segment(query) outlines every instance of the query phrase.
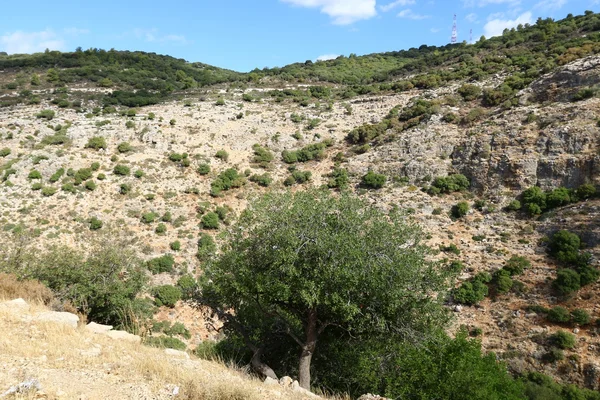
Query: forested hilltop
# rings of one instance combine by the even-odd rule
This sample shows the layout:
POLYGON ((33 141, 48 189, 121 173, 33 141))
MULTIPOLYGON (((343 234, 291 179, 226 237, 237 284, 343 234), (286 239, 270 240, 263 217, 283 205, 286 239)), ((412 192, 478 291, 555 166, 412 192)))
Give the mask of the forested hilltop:
MULTIPOLYGON (((0 301, 18 296, 131 334, 92 324, 90 328, 162 349, 141 352, 152 357, 115 355, 103 337, 81 330, 68 335, 43 334, 46 325, 37 318, 48 309, 12 315, 11 304, 0 306, 0 314, 10 326, 0 338, 0 394, 18 381, 25 362, 45 387, 52 387, 50 377, 63 376, 62 382, 76 381, 60 360, 66 355, 87 357, 72 364, 96 382, 106 381, 133 394, 143 388, 148 398, 171 399, 176 386, 181 398, 271 399, 280 386, 218 384, 208 375, 200 380, 189 370, 205 364, 187 356, 223 361, 260 380, 287 386, 280 398, 310 398, 312 392, 357 398, 368 391, 393 399, 520 400, 600 400, 600 15, 590 12, 556 21, 544 19, 471 44, 464 43, 303 63, 242 73, 155 54, 95 49, 0 57, 0 301), (180 359, 161 368, 160 357, 166 351, 180 359), (82 344, 65 348, 68 336, 82 344), (28 339, 40 334, 48 344, 28 339), (11 334, 26 329, 28 335, 11 334)), ((85 384, 76 384, 63 398, 77 398, 85 384)))

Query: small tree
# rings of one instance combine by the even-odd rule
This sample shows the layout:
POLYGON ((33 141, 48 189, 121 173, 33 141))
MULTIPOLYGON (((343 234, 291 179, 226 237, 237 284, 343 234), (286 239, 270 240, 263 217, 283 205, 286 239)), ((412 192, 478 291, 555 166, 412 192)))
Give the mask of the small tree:
POLYGON ((387 179, 385 175, 379 174, 372 171, 368 171, 367 175, 364 175, 362 179, 362 183, 365 187, 373 189, 377 189, 382 188, 385 184, 387 179))
POLYGON ((452 216, 456 218, 461 218, 467 215, 467 214, 469 210, 469 205, 468 203, 463 201, 458 203, 452 207, 451 212, 452 216))
POLYGON ((445 311, 441 306, 446 292, 448 272, 427 262, 428 249, 422 244, 423 234, 417 226, 407 224, 399 213, 393 212, 387 215, 365 202, 345 194, 335 198, 327 192, 313 190, 306 192, 269 194, 253 202, 240 218, 237 226, 229 231, 229 242, 219 257, 205 269, 202 297, 223 319, 227 330, 240 336, 254 355, 252 365, 266 376, 277 377, 272 369, 261 362, 261 355, 274 335, 283 335, 292 339, 299 347, 299 383, 304 388, 310 388, 311 361, 321 335, 330 328, 340 329, 348 336, 364 334, 372 337, 378 334, 415 339, 425 337, 432 327, 445 321, 445 311))

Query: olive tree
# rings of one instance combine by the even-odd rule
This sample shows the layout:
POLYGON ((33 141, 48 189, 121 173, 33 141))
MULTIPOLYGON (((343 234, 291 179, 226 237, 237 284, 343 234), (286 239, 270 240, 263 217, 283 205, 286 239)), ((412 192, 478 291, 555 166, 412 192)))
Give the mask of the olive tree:
POLYGON ((298 380, 303 388, 310 388, 311 361, 321 335, 329 328, 334 328, 354 337, 382 335, 417 341, 422 339, 437 326, 446 321, 447 315, 442 306, 449 275, 436 265, 427 261, 428 249, 422 242, 423 234, 419 227, 408 222, 400 212, 386 213, 348 194, 333 195, 325 191, 314 190, 306 192, 269 194, 252 202, 236 224, 227 233, 228 240, 217 257, 206 267, 202 293, 203 301, 223 318, 225 330, 241 336, 245 345, 253 352, 252 366, 263 374, 277 379, 274 370, 261 361, 261 355, 270 350, 264 347, 274 335, 286 335, 298 345, 298 380))

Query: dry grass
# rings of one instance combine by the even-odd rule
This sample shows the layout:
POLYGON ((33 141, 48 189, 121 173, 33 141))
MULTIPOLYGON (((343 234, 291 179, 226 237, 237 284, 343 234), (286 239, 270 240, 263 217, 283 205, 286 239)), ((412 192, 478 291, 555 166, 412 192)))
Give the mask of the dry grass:
POLYGON ((6 366, 0 369, 0 393, 23 380, 24 376, 38 379, 49 399, 77 398, 82 395, 87 399, 127 399, 132 398, 171 399, 173 389, 176 385, 180 391, 178 398, 190 400, 212 399, 237 400, 288 399, 302 399, 301 395, 279 387, 266 386, 239 371, 229 369, 221 363, 195 359, 178 358, 166 355, 163 350, 146 347, 140 344, 114 340, 106 336, 90 333, 82 327, 75 329, 52 323, 43 323, 32 320, 31 315, 48 309, 42 306, 33 304, 27 315, 0 309, 0 365, 6 366), (100 347, 101 354, 87 357, 85 352, 100 347))
POLYGON ((55 299, 50 289, 45 286, 37 280, 18 280, 15 275, 0 273, 0 299, 9 299, 22 298, 28 302, 39 303, 49 305, 55 299))

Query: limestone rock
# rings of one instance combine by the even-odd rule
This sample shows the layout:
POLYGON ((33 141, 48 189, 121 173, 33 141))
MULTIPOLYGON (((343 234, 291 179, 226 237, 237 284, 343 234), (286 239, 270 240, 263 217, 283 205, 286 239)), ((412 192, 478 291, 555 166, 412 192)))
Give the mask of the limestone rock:
POLYGON ((263 383, 269 385, 278 385, 279 383, 278 381, 270 377, 266 377, 263 383))
POLYGON ((190 358, 188 353, 186 352, 167 348, 166 350, 165 348, 165 353, 170 356, 189 359, 190 358))
POLYGON ((35 316, 35 320, 39 321, 48 322, 52 322, 62 324, 76 328, 79 322, 79 317, 76 315, 68 312, 64 312, 46 311, 48 312, 43 312, 35 316))
POLYGON ((90 323, 86 325, 86 330, 98 334, 105 333, 112 330, 113 326, 108 325, 104 325, 93 322, 90 322, 90 323))
POLYGON ((0 303, 0 308, 2 309, 6 309, 13 312, 19 312, 28 311, 30 307, 28 303, 23 299, 21 298, 17 298, 19 299, 16 299, 0 303))
POLYGON ((109 337, 116 340, 122 340, 131 342, 136 343, 140 343, 141 341, 141 337, 136 335, 131 334, 125 331, 111 331, 113 330, 104 333, 104 334, 109 337))

